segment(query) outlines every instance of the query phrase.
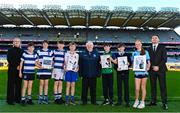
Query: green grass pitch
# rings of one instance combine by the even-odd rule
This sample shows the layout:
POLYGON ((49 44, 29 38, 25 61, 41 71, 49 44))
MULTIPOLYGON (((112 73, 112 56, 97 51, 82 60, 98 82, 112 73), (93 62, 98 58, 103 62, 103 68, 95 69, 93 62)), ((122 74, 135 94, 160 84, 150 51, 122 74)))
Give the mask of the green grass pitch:
MULTIPOLYGON (((161 107, 160 96, 159 87, 158 90, 158 99, 159 101, 157 106, 153 107, 148 107, 148 106, 144 109, 143 110, 135 109, 131 107, 126 109, 125 105, 119 106, 104 106, 100 105, 96 106, 88 104, 87 106, 79 105, 80 101, 81 89, 81 81, 80 77, 79 80, 76 84, 76 90, 75 97, 77 105, 73 106, 57 105, 53 103, 53 80, 50 81, 49 88, 49 97, 51 101, 51 104, 47 105, 40 105, 36 104, 31 106, 29 105, 24 107, 20 105, 17 104, 13 106, 7 105, 5 101, 6 97, 7 79, 7 71, 0 71, 0 112, 74 112, 124 112, 159 112, 163 111, 161 107)), ((167 72, 167 79, 168 99, 168 104, 169 108, 168 112, 180 112, 180 72, 167 72)), ((97 85, 97 100, 99 104, 102 103, 103 99, 102 92, 102 85, 101 78, 98 78, 97 85)), ((130 94, 131 104, 133 104, 134 98, 134 76, 132 72, 130 72, 130 82, 129 80, 130 88, 130 94)), ((39 81, 36 79, 34 82, 33 89, 33 93, 32 95, 35 103, 37 103, 38 91, 38 87, 39 81)), ((116 73, 114 76, 114 97, 115 103, 117 100, 117 94, 116 73)), ((147 90, 147 94, 146 103, 148 103, 150 98, 150 94, 149 79, 148 81, 147 90)), ((65 86, 63 89, 63 94, 65 94, 65 86)))

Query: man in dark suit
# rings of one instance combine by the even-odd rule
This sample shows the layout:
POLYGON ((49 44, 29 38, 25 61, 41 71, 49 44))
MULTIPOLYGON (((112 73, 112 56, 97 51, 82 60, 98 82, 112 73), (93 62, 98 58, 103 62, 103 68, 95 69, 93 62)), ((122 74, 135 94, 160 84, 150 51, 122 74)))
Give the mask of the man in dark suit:
POLYGON ((149 51, 150 57, 151 67, 149 71, 150 76, 151 90, 151 101, 149 105, 150 106, 155 106, 156 104, 157 98, 156 100, 157 94, 157 78, 159 81, 160 89, 161 93, 161 97, 163 106, 163 109, 166 110, 168 109, 167 102, 167 96, 166 79, 166 73, 167 69, 166 65, 167 59, 167 53, 166 48, 162 45, 159 44, 159 39, 158 35, 156 35, 152 36, 152 40, 151 38, 152 43, 151 48, 150 46, 149 51))

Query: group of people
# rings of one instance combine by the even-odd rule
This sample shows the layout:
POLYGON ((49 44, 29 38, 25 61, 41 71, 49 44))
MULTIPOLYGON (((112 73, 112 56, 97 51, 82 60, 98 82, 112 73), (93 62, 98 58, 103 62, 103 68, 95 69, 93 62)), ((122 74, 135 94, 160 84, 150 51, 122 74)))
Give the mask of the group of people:
POLYGON ((21 45, 21 41, 18 37, 13 40, 13 47, 9 49, 7 54, 8 66, 8 78, 7 99, 7 103, 14 106, 14 103, 21 103, 22 105, 29 104, 31 105, 34 104, 31 97, 33 82, 35 78, 35 67, 37 67, 37 78, 40 80, 39 85, 39 93, 38 104, 49 104, 48 95, 48 87, 49 79, 54 78, 54 103, 59 104, 65 103, 65 105, 76 105, 74 97, 75 91, 75 85, 78 80, 78 77, 82 79, 82 91, 81 100, 83 105, 86 105, 88 100, 88 91, 90 88, 91 104, 97 105, 96 98, 96 85, 98 77, 102 76, 102 84, 104 100, 102 105, 113 105, 121 106, 123 101, 122 94, 124 88, 124 100, 128 108, 130 106, 129 93, 129 69, 125 70, 118 69, 118 58, 123 57, 127 57, 128 64, 127 62, 128 67, 132 66, 134 62, 134 57, 139 56, 145 56, 146 60, 146 66, 145 71, 134 71, 135 85, 135 101, 132 107, 141 109, 145 108, 146 88, 147 81, 148 77, 150 78, 151 90, 151 102, 147 105, 152 106, 156 106, 157 100, 157 79, 159 80, 163 109, 168 110, 167 101, 166 76, 166 71, 167 69, 165 64, 167 60, 167 56, 165 47, 159 44, 159 35, 155 35, 151 37, 152 45, 146 50, 143 48, 142 43, 139 39, 135 41, 135 46, 136 50, 130 56, 125 50, 126 46, 122 43, 117 45, 117 53, 111 53, 111 44, 104 44, 104 49, 103 54, 100 54, 94 47, 93 42, 87 42, 85 50, 78 54, 76 51, 76 43, 73 42, 69 43, 69 50, 65 52, 64 47, 65 45, 63 41, 57 41, 57 49, 52 51, 53 50, 48 49, 48 41, 44 40, 42 43, 42 48, 36 52, 34 50, 35 48, 32 42, 28 43, 27 47, 27 51, 23 51, 20 47, 21 45), (113 97, 113 77, 114 69, 117 73, 117 84, 118 100, 116 104, 114 104, 113 97), (102 68, 102 62, 100 58, 101 55, 109 55, 111 57, 109 59, 112 64, 111 68, 102 68), (62 99, 62 91, 63 81, 67 82, 66 83, 66 87, 65 100, 62 99), (52 67, 46 66, 49 62, 52 67), (23 84, 21 89, 21 83, 23 79, 23 84), (139 101, 140 96, 141 94, 141 101, 139 101))

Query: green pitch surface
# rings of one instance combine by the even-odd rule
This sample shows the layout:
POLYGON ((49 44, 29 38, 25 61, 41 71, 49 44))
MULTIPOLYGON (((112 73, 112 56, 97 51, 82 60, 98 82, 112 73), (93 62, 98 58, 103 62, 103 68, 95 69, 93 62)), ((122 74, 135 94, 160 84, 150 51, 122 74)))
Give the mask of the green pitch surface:
MULTIPOLYGON (((0 112, 28 112, 73 112, 71 111, 78 112, 158 112, 163 111, 161 107, 160 97, 159 88, 158 89, 158 99, 159 101, 157 106, 153 107, 148 107, 148 106, 144 109, 143 110, 135 109, 131 107, 130 108, 126 108, 124 104, 121 106, 104 106, 100 105, 96 106, 88 104, 87 106, 80 105, 81 85, 81 81, 80 77, 79 80, 76 84, 76 91, 75 98, 77 105, 73 106, 57 105, 53 103, 53 80, 50 81, 49 88, 49 97, 51 101, 51 104, 47 105, 39 105, 37 104, 38 90, 38 86, 39 82, 37 79, 34 81, 33 90, 33 94, 32 94, 35 104, 36 105, 32 105, 22 106, 17 104, 13 106, 9 105, 7 105, 5 101, 6 97, 7 79, 7 71, 0 71, 0 112)), ((180 72, 167 72, 167 79, 168 99, 168 105, 169 109, 168 112, 180 112, 180 72)), ((97 99, 99 104, 101 104, 103 100, 102 91, 102 85, 101 78, 98 78, 97 85, 97 99)), ((133 104, 134 100, 134 79, 132 71, 130 74, 130 83, 129 81, 130 87, 130 93, 131 105, 133 104)), ((117 93, 116 74, 114 77, 114 97, 115 103, 117 100, 117 93)), ((148 79, 147 94, 146 103, 148 103, 150 98, 150 92, 149 81, 148 79)), ((64 95, 65 93, 65 88, 64 86, 63 93, 64 95)))

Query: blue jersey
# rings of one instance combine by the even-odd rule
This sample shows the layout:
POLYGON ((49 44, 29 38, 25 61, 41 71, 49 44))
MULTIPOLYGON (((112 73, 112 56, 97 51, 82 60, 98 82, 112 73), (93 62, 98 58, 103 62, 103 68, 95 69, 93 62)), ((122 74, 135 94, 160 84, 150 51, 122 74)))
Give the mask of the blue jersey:
MULTIPOLYGON (((135 75, 144 75, 149 73, 146 71, 135 71, 135 75)), ((132 53, 132 63, 134 59, 134 56, 140 56, 140 51, 137 51, 136 49, 136 51, 132 53)), ((146 61, 147 64, 148 62, 149 60, 150 62, 150 57, 148 51, 145 51, 146 61)))
POLYGON ((22 60, 24 62, 23 67, 24 65, 23 70, 23 74, 34 74, 35 72, 35 63, 38 59, 37 54, 36 53, 30 54, 29 53, 25 51, 22 56, 21 58, 21 62, 22 60))
MULTIPOLYGON (((39 61, 42 65, 43 57, 53 57, 53 51, 48 49, 49 50, 44 51, 46 50, 40 49, 42 50, 38 50, 37 52, 39 59, 39 61)), ((38 75, 51 75, 51 69, 38 69, 37 74, 38 75)))
POLYGON ((64 63, 65 51, 63 50, 64 51, 60 50, 56 49, 58 50, 54 50, 53 52, 54 58, 54 69, 63 69, 64 63))

